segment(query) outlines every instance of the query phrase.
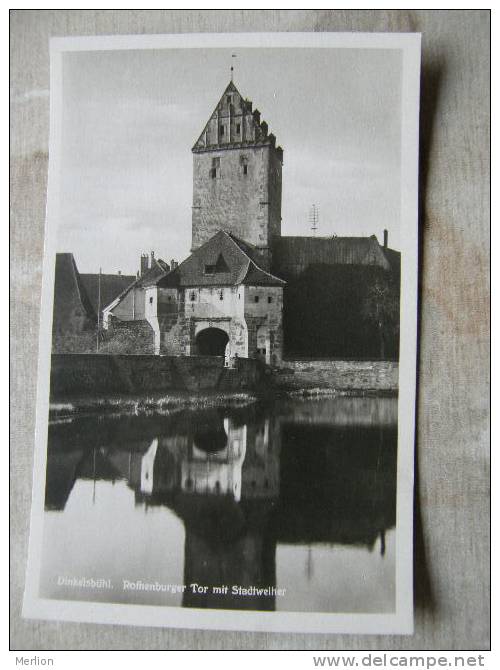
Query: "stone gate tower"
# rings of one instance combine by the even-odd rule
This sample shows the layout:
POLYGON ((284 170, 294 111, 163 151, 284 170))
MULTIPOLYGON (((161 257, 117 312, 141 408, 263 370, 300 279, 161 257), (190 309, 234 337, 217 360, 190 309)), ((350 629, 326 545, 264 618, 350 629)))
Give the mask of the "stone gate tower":
POLYGON ((260 119, 260 111, 252 109, 252 102, 244 100, 231 80, 192 150, 193 156, 192 252, 197 249, 220 230, 225 230, 256 247, 261 265, 267 270, 270 265, 273 239, 281 236, 281 211, 283 150, 276 146, 276 138, 268 129, 267 124, 260 119))

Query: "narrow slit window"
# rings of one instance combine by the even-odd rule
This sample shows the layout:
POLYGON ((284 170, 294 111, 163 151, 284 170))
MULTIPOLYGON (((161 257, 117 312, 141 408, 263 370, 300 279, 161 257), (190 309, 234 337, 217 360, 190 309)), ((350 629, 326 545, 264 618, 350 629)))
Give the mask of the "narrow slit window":
POLYGON ((241 124, 239 123, 237 124, 236 125, 236 134, 240 134, 241 130, 241 124))
POLYGON ((219 300, 221 300, 221 302, 224 298, 224 292, 222 288, 219 293, 219 300))
POLYGON ((211 178, 214 179, 218 177, 220 173, 220 157, 213 157, 212 160, 211 167, 209 173, 211 178))
POLYGON ((243 175, 247 175, 248 173, 248 159, 245 155, 240 155, 240 167, 241 165, 243 175))
POLYGON ((254 297, 254 302, 257 303, 259 302, 259 296, 257 295, 255 296, 254 297))
POLYGON ((268 303, 272 303, 273 301, 273 300, 272 296, 268 296, 268 303))
POLYGON ((222 126, 220 126, 220 133, 221 137, 223 137, 225 132, 225 128, 222 124, 222 126))

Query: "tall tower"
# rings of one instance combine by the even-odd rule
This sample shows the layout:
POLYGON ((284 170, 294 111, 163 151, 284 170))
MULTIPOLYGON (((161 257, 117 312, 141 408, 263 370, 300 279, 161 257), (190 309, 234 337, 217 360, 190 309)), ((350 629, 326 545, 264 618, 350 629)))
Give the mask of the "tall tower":
POLYGON ((192 250, 198 248, 222 228, 258 248, 263 266, 268 268, 273 238, 281 236, 281 207, 283 150, 276 146, 276 138, 268 129, 267 124, 260 119, 260 111, 252 109, 252 102, 243 98, 231 80, 193 148, 193 198, 192 221, 192 250))

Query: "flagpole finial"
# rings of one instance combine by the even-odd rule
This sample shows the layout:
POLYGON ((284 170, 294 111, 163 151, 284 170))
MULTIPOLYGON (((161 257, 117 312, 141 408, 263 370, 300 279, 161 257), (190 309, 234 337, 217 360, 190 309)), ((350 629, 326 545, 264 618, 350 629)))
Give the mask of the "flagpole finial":
MULTIPOLYGON (((234 68, 233 64, 234 62, 232 59, 231 64, 230 72, 231 74, 231 82, 233 82, 234 68)), ((238 56, 236 54, 232 54, 231 57, 233 59, 234 59, 238 56)))

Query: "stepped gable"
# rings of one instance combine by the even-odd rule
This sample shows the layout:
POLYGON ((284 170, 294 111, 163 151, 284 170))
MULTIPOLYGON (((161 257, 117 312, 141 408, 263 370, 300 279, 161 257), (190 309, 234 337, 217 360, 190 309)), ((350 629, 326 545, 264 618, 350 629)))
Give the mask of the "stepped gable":
POLYGON ((267 272, 258 266, 253 257, 252 247, 226 231, 221 230, 195 251, 175 269, 157 281, 158 287, 180 287, 229 286, 243 284, 256 286, 263 285, 270 285, 279 286, 284 285, 285 281, 267 272))
MULTIPOLYGON (((276 137, 269 130, 266 121, 261 121, 259 109, 253 110, 253 103, 241 96, 233 81, 230 81, 198 139, 192 149, 194 153, 219 149, 241 148, 251 146, 276 145, 276 137)), ((282 148, 278 147, 278 151, 282 153, 282 148)))
POLYGON ((374 235, 369 237, 282 237, 275 240, 273 247, 273 262, 274 270, 284 275, 295 275, 299 274, 312 265, 324 264, 329 265, 367 265, 379 267, 385 270, 391 270, 391 265, 385 254, 383 249, 378 243, 377 239, 374 235))

